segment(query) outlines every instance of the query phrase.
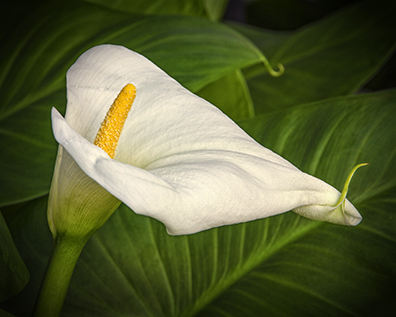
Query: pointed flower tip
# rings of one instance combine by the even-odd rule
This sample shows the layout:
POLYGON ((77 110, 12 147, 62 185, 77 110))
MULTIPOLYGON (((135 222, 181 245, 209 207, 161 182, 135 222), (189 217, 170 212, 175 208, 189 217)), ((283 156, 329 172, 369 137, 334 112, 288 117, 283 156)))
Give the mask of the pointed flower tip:
POLYGON ((358 169, 363 166, 369 165, 369 163, 363 163, 356 165, 351 171, 346 180, 340 197, 336 204, 336 206, 338 206, 344 202, 346 198, 350 183, 354 174, 356 171, 358 169))
POLYGON ((348 201, 348 207, 346 198, 351 180, 356 170, 363 166, 370 165, 367 163, 362 163, 355 166, 351 171, 348 176, 346 180, 342 191, 339 199, 334 209, 335 210, 340 209, 346 226, 356 226, 361 222, 362 218, 356 209, 348 201))
POLYGON ((59 113, 59 111, 54 107, 52 107, 51 110, 51 115, 52 119, 53 117, 58 115, 59 113))
MULTIPOLYGON (((362 217, 359 212, 347 198, 348 189, 352 178, 357 169, 368 164, 364 162, 363 164, 359 164, 354 167, 349 174, 345 182, 344 187, 335 204, 327 203, 307 205, 296 208, 293 211, 301 215, 311 219, 349 226, 356 226, 362 221, 362 217)), ((325 190, 327 198, 330 201, 334 199, 334 194, 340 193, 333 188, 333 190, 325 190)))

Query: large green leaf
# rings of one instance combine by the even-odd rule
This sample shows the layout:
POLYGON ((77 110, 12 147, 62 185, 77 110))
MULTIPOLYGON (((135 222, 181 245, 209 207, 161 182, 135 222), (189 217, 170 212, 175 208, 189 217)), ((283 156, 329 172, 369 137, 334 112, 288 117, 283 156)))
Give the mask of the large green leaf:
POLYGON ((116 0, 112 1, 100 0, 82 0, 84 1, 97 4, 117 10, 125 12, 149 14, 162 15, 177 15, 175 14, 206 17, 212 20, 219 20, 222 16, 226 7, 228 0, 169 0, 165 1, 161 0, 116 0))
MULTIPOLYGON (((265 52, 265 56, 270 59, 272 59, 274 55, 289 39, 299 31, 276 31, 254 27, 249 25, 232 22, 226 22, 226 24, 233 28, 242 34, 253 42, 261 51, 265 52)), ((257 68, 256 71, 259 72, 263 72, 263 69, 257 68)))
POLYGON ((56 145, 51 134, 50 109, 54 106, 63 111, 66 103, 65 90, 65 75, 67 70, 79 55, 92 46, 104 43, 110 43, 124 45, 145 55, 191 90, 195 91, 238 69, 258 62, 262 53, 248 40, 228 27, 199 18, 158 16, 150 17, 126 14, 81 2, 71 2, 61 5, 48 5, 31 14, 15 31, 6 37, 0 57, 0 140, 2 147, 0 162, 2 169, 0 176, 0 206, 27 200, 47 194, 52 174, 56 145))
POLYGON ((29 279, 29 273, 16 248, 10 233, 1 212, 0 213, 0 302, 5 300, 19 292, 25 287, 29 279))
MULTIPOLYGON (((214 229, 189 236, 169 237, 163 225, 149 218, 137 215, 122 205, 108 221, 89 241, 76 268, 65 304, 63 316, 318 316, 392 316, 396 311, 394 300, 394 285, 396 281, 396 228, 395 205, 396 173, 394 144, 396 109, 394 105, 396 90, 374 94, 337 98, 300 106, 290 111, 281 111, 240 123, 258 141, 280 153, 301 168, 340 188, 351 168, 357 163, 367 162, 371 165, 358 171, 353 179, 349 197, 363 215, 363 222, 357 227, 346 227, 312 221, 290 213, 248 223, 214 229)), ((35 273, 24 292, 1 306, 16 314, 28 314, 32 307, 51 247, 51 237, 45 219, 46 198, 28 203, 25 211, 16 217, 10 227, 23 257, 31 271, 35 273)))
MULTIPOLYGON (((357 91, 380 69, 396 48, 396 21, 393 14, 396 10, 394 1, 370 1, 359 2, 354 6, 303 28, 292 36, 288 34, 281 34, 265 31, 261 37, 256 33, 260 31, 246 29, 244 33, 256 43, 261 46, 263 41, 267 41, 266 47, 271 45, 277 49, 274 53, 272 48, 268 49, 271 64, 275 65, 280 61, 285 67, 285 73, 274 81, 268 73, 264 73, 264 67, 255 67, 246 74, 257 114, 271 111, 325 98, 350 94, 357 91), (283 39, 283 45, 279 45, 283 39)), ((237 29, 242 31, 243 27, 237 29)))
POLYGON ((198 95, 215 105, 228 115, 231 119, 235 120, 245 118, 253 118, 255 114, 253 103, 244 77, 241 71, 237 70, 230 73, 222 78, 207 85, 197 92, 198 95))

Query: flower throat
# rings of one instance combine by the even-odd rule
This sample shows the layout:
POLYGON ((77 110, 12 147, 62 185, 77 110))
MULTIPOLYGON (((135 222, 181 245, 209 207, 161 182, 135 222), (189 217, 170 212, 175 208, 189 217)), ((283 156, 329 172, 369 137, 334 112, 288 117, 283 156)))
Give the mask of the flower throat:
POLYGON ((101 125, 94 141, 94 144, 102 149, 112 158, 114 158, 119 139, 126 120, 136 95, 136 90, 135 86, 131 84, 127 84, 121 91, 116 98, 108 111, 104 120, 101 125))

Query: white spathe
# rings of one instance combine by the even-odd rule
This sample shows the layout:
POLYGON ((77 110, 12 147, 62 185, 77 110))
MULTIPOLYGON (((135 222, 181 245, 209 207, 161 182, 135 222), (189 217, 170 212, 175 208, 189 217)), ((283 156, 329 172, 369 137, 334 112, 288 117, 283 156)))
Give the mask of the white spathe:
POLYGON ((164 223, 170 234, 190 234, 214 227, 248 221, 283 213, 292 210, 306 217, 346 225, 357 225, 361 220, 360 214, 349 201, 345 200, 345 209, 340 205, 335 207, 340 196, 338 191, 326 183, 301 171, 281 157, 257 143, 216 107, 187 90, 146 58, 122 46, 102 45, 93 48, 84 53, 67 72, 67 109, 65 119, 53 108, 52 115, 54 135, 60 146, 50 197, 48 216, 52 233, 57 231, 70 208, 79 209, 78 213, 89 210, 90 216, 107 219, 122 201, 136 213, 152 217, 164 223), (137 94, 121 135, 115 158, 111 159, 103 150, 92 144, 100 126, 110 106, 121 90, 128 82, 136 86, 137 94), (65 170, 74 171, 74 176, 67 176, 65 170), (92 193, 95 198, 83 200, 92 193), (65 200, 69 201, 63 209, 61 205, 65 200), (77 193, 76 187, 84 193, 77 193), (75 206, 83 204, 84 208, 75 206))

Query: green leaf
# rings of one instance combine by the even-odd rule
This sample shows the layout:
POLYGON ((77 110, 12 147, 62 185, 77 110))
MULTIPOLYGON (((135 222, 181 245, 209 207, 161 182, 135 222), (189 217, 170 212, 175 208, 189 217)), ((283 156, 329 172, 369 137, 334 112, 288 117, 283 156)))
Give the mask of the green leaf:
POLYGON ((227 6, 229 2, 229 0, 201 0, 203 1, 203 5, 207 14, 208 18, 215 21, 219 21, 223 16, 227 8, 227 6))
POLYGON ((139 52, 154 62, 186 87, 194 92, 228 74, 233 71, 259 63, 263 55, 252 42, 229 27, 202 19, 170 16, 171 17, 160 17, 148 18, 105 40, 106 43, 123 44, 139 52))
MULTIPOLYGON (((241 122, 242 126, 258 140, 279 153, 304 170, 310 172, 341 189, 349 171, 356 163, 369 162, 371 166, 360 169, 352 181, 349 197, 363 215, 363 222, 356 227, 347 227, 312 221, 290 213, 248 223, 214 229, 188 236, 173 237, 166 234, 164 226, 151 218, 136 215, 122 205, 88 243, 77 266, 64 307, 63 316, 323 316, 392 316, 396 311, 393 288, 396 281, 396 226, 395 207, 396 171, 394 143, 396 111, 394 104, 396 90, 379 93, 332 99, 300 106, 290 111, 281 111, 241 122)), ((28 314, 32 308, 51 247, 51 238, 45 219, 46 202, 43 198, 28 204, 25 211, 15 218, 10 226, 17 244, 31 271, 37 272, 23 293, 3 304, 2 308, 16 314, 28 314)))
POLYGON ((6 223, 1 212, 0 213, 0 302, 5 300, 21 291, 27 283, 29 279, 29 273, 16 248, 6 223))
POLYGON ((98 0, 83 0, 83 1, 96 4, 116 10, 125 12, 154 15, 185 15, 206 17, 212 20, 219 20, 223 14, 228 0, 169 0, 165 1, 161 0, 118 0, 114 1, 98 0))
POLYGON ((241 71, 237 70, 230 73, 219 80, 213 82, 198 91, 197 94, 201 97, 215 105, 228 115, 233 120, 245 118, 254 118, 254 108, 245 79, 241 71))
MULTIPOLYGON (((261 67, 255 66, 246 76, 257 114, 264 113, 293 106, 299 104, 331 97, 350 94, 359 90, 384 64, 396 48, 396 21, 392 13, 396 9, 393 2, 377 1, 363 1, 346 10, 341 11, 315 23, 303 28, 289 38, 285 35, 285 42, 270 58, 271 65, 275 65, 279 62, 285 66, 285 73, 275 80, 261 67)), ((265 32, 262 39, 268 38, 269 34, 265 32)), ((260 43, 259 37, 255 36, 255 42, 260 43)), ((274 39, 279 39, 280 35, 274 35, 274 39)))
POLYGON ((396 184, 396 180, 393 176, 396 172, 396 166, 391 164, 395 159, 393 139, 395 128, 391 121, 395 119, 395 111, 394 102, 396 95, 396 89, 382 92, 345 97, 337 97, 322 101, 298 106, 291 109, 263 115, 254 120, 254 124, 249 120, 239 122, 242 128, 257 139, 260 143, 278 153, 306 172, 318 176, 341 190, 346 177, 351 169, 359 163, 368 163, 371 165, 358 171, 352 181, 348 197, 359 201, 364 200, 361 196, 370 197, 393 188, 396 184), (361 192, 360 197, 356 194, 361 192))
MULTIPOLYGON (((241 24, 233 22, 226 22, 226 24, 245 36, 247 38, 253 42, 265 55, 268 59, 272 59, 273 55, 297 32, 293 31, 276 31, 254 27, 249 25, 241 24)), ((259 71, 263 71, 261 68, 259 71)))
POLYGON ((57 146, 51 134, 50 110, 53 106, 64 112, 66 102, 65 91, 65 75, 67 70, 81 53, 95 45, 108 43, 124 45, 143 54, 157 64, 191 90, 195 91, 238 69, 258 62, 262 53, 248 40, 228 27, 199 18, 158 16, 148 17, 117 12, 81 2, 72 2, 61 5, 48 5, 37 10, 6 38, 0 60, 0 123, 0 141, 3 146, 0 161, 3 170, 0 176, 0 206, 8 205, 48 194, 57 146))

